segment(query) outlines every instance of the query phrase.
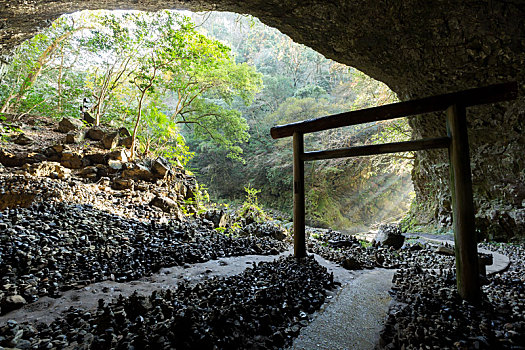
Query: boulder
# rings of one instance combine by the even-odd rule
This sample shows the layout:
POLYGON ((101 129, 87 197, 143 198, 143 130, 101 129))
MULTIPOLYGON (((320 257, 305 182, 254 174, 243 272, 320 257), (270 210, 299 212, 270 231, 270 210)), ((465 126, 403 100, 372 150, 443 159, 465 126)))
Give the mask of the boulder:
POLYGON ((220 227, 220 224, 222 220, 225 215, 225 210, 212 209, 207 211, 204 214, 204 219, 205 219, 213 223, 214 228, 220 227))
POLYGON ((131 166, 123 171, 121 177, 125 179, 142 180, 146 181, 150 181, 150 182, 154 180, 154 176, 148 168, 143 165, 139 164, 132 164, 131 166))
POLYGON ((435 253, 442 255, 453 256, 455 255, 455 252, 453 247, 449 247, 448 245, 440 245, 435 249, 435 253))
POLYGON ((119 146, 126 147, 126 148, 130 148, 132 144, 132 137, 130 136, 122 138, 119 139, 119 146))
POLYGON ((72 144, 80 143, 80 142, 84 141, 86 134, 85 132, 81 130, 76 130, 78 131, 72 131, 67 134, 65 139, 65 143, 72 144))
POLYGON ((158 195, 153 198, 149 204, 151 206, 156 207, 160 209, 165 212, 171 212, 171 211, 179 209, 179 207, 175 201, 169 198, 162 196, 158 196, 158 195))
POLYGON ((59 122, 58 131, 59 131, 63 133, 67 133, 71 131, 74 131, 82 129, 84 127, 84 123, 80 120, 75 118, 64 118, 59 122))
POLYGON ((21 145, 30 145, 33 141, 32 139, 23 133, 20 133, 14 140, 13 142, 16 144, 21 145))
POLYGON ((131 135, 127 128, 123 127, 121 127, 118 131, 119 136, 123 138, 130 137, 131 135))
POLYGON ((78 153, 70 151, 64 151, 63 153, 62 151, 62 156, 60 162, 61 165, 67 168, 74 169, 78 169, 82 168, 87 165, 88 161, 83 159, 82 155, 78 153))
POLYGON ((96 141, 101 141, 103 138, 105 134, 105 133, 101 128, 97 127, 93 127, 88 130, 86 136, 90 139, 96 141))
POLYGON ((170 166, 168 162, 164 158, 160 157, 158 158, 152 162, 151 169, 152 169, 152 173, 158 177, 163 178, 164 178, 169 171, 170 170, 170 166))
POLYGON ((116 190, 121 190, 132 189, 133 187, 133 180, 129 179, 126 179, 119 177, 113 179, 111 187, 116 190))
POLYGON ((2 304, 2 312, 9 312, 9 311, 18 309, 27 304, 26 300, 20 295, 13 295, 5 298, 4 302, 2 304))
POLYGON ((109 160, 117 160, 122 162, 125 163, 128 161, 128 157, 127 153, 123 150, 115 150, 117 151, 110 152, 106 154, 106 159, 109 160))
POLYGON ((88 166, 84 168, 78 173, 78 176, 85 178, 92 179, 96 178, 98 175, 98 168, 95 166, 88 166))
POLYGON ((150 206, 159 208, 160 209, 164 212, 169 213, 176 216, 177 219, 182 220, 184 219, 184 215, 180 209, 180 208, 177 203, 173 200, 169 198, 162 196, 157 196, 153 198, 149 204, 150 206))
POLYGON ((353 257, 347 257, 347 258, 343 260, 342 264, 343 268, 347 269, 348 270, 361 270, 364 268, 363 267, 359 261, 353 257))
POLYGON ((378 232, 375 237, 373 242, 375 246, 388 247, 392 247, 395 249, 399 249, 403 246, 405 238, 402 234, 400 229, 398 225, 388 224, 380 225, 378 232))
POLYGON ((106 133, 103 137, 101 141, 102 146, 106 149, 112 149, 118 146, 119 141, 119 137, 117 132, 112 132, 114 133, 106 133))
POLYGON ((107 163, 106 158, 106 154, 102 153, 93 153, 83 156, 92 164, 105 164, 107 163))
POLYGON ((3 166, 8 167, 19 167, 25 164, 30 164, 40 162, 46 160, 46 158, 43 154, 31 152, 29 153, 12 153, 0 148, 0 162, 3 166))

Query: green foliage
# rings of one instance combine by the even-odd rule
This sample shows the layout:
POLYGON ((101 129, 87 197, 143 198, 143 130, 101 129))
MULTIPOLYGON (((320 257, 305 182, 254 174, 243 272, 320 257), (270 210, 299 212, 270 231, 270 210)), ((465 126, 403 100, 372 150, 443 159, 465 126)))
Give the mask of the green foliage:
POLYGON ((372 243, 366 240, 359 240, 359 244, 360 243, 362 247, 367 248, 372 246, 372 243))
POLYGON ((242 205, 238 212, 238 216, 242 218, 246 219, 247 222, 263 222, 268 221, 271 219, 264 211, 259 205, 257 196, 261 191, 254 188, 250 186, 244 187, 246 193, 245 200, 242 205))

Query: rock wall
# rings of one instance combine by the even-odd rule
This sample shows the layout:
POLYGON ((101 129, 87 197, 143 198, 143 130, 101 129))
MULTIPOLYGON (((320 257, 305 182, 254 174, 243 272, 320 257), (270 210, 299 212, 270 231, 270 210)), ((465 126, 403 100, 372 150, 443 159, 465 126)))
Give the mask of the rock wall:
MULTIPOLYGON (((10 50, 61 14, 84 9, 129 9, 152 10, 167 8, 185 8, 195 10, 224 10, 251 14, 291 36, 295 41, 308 45, 330 58, 355 67, 390 86, 403 100, 513 80, 519 81, 522 96, 525 66, 525 2, 521 0, 493 1, 410 0, 376 1, 352 0, 311 0, 298 2, 289 0, 209 0, 155 1, 151 0, 129 1, 114 0, 68 1, 0 0, 0 55, 8 55, 10 50)), ((521 98, 519 102, 473 108, 468 111, 471 137, 474 187, 481 231, 498 236, 525 235, 523 172, 523 113, 525 102, 521 98)), ((437 152, 422 152, 418 156, 413 176, 417 197, 415 212, 418 218, 445 226, 450 223, 450 208, 447 183, 448 173, 445 156, 437 152)), ((410 120, 416 136, 435 136, 445 130, 442 116, 436 115, 424 118, 420 117, 410 120)))

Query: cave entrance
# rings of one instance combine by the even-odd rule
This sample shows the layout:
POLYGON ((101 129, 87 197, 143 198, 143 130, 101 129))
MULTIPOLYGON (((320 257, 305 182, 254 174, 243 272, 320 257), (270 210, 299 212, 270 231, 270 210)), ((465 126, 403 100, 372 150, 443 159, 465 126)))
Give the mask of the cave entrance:
POLYGON ((466 114, 466 107, 517 99, 517 82, 512 82, 409 101, 354 111, 273 127, 270 135, 275 139, 293 136, 293 171, 294 183, 293 187, 294 199, 293 219, 294 225, 294 253, 297 259, 306 257, 304 165, 305 161, 321 160, 433 149, 448 149, 449 156, 455 247, 457 287, 461 297, 475 304, 480 302, 481 294, 479 276, 477 245, 475 234, 474 210, 466 114), (304 152, 304 134, 347 126, 436 112, 446 110, 447 136, 427 139, 309 152, 304 152))

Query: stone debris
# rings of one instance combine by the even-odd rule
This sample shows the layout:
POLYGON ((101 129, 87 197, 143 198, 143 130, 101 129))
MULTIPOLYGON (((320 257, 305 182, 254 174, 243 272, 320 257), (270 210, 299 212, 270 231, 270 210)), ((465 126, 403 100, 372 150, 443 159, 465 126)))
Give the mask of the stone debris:
POLYGON ((89 205, 75 205, 44 202, 35 204, 28 208, 9 209, 0 213, 0 274, 2 278, 0 290, 0 313, 10 310, 8 296, 20 295, 30 303, 42 296, 59 296, 61 291, 79 287, 90 283, 107 280, 122 282, 131 281, 158 271, 162 267, 178 266, 231 256, 254 254, 277 254, 285 250, 287 245, 280 241, 266 237, 262 238, 249 236, 233 237, 208 228, 199 220, 173 220, 163 223, 152 220, 148 222, 124 218, 98 210, 89 205))
POLYGON ((48 325, 19 324, 13 321, 0 328, 0 346, 44 349, 49 348, 94 349, 146 349, 155 347, 165 349, 280 349, 290 344, 302 327, 307 325, 312 314, 324 303, 328 290, 334 288, 333 276, 312 257, 308 257, 299 262, 293 256, 270 262, 263 262, 246 269, 242 274, 223 278, 215 277, 194 285, 183 283, 164 291, 153 292, 149 297, 134 294, 127 298, 121 297, 107 304, 101 300, 96 310, 69 309, 60 320, 48 325))
POLYGON ((455 267, 455 261, 453 256, 447 256, 436 254, 435 249, 432 245, 419 243, 407 244, 401 249, 397 250, 392 247, 375 247, 368 244, 364 244, 353 236, 342 234, 331 230, 313 229, 309 229, 310 237, 307 242, 307 247, 308 251, 318 254, 328 260, 336 262, 350 270, 370 269, 375 267, 388 268, 401 268, 410 266, 424 268, 433 268, 450 269, 455 267))
POLYGON ((525 349, 525 271, 522 266, 525 256, 525 244, 509 245, 502 247, 490 244, 483 247, 509 256, 511 260, 510 269, 484 278, 482 306, 476 307, 462 300, 457 293, 455 270, 424 270, 417 268, 400 269, 393 278, 392 295, 397 302, 391 308, 379 344, 381 349, 453 349, 525 349))

